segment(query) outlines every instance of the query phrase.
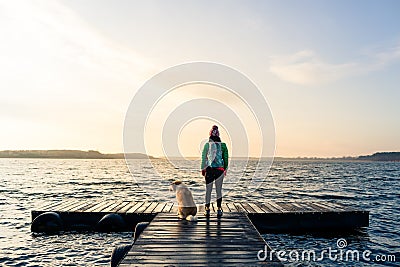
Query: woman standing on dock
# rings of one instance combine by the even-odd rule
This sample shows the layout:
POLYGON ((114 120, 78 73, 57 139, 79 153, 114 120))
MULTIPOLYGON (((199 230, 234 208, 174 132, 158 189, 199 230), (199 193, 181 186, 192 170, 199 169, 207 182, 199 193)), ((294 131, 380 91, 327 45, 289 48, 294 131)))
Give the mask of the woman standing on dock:
POLYGON ((205 208, 204 216, 209 216, 210 212, 211 192, 213 187, 213 183, 215 180, 217 199, 217 216, 220 217, 222 216, 222 189, 223 179, 226 174, 228 166, 228 150, 226 144, 220 141, 218 126, 214 125, 211 130, 209 135, 209 142, 205 143, 202 154, 202 164, 201 162, 202 175, 205 176, 206 185, 205 208))

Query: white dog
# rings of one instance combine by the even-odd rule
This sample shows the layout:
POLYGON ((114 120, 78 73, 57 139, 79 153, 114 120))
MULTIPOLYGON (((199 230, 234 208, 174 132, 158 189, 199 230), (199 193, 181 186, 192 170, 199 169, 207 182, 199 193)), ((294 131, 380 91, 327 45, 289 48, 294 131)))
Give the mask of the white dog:
POLYGON ((180 181, 178 180, 172 183, 171 184, 170 189, 175 192, 176 192, 176 196, 178 204, 178 218, 183 219, 185 219, 189 221, 195 221, 197 220, 196 216, 195 216, 197 212, 197 208, 192 195, 188 187, 180 181))

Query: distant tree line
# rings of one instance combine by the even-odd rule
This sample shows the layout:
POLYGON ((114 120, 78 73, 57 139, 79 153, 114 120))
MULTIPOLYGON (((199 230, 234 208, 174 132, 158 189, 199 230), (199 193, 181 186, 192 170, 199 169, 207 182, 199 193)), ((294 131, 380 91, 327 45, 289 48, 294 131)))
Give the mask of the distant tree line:
POLYGON ((364 160, 379 161, 400 161, 400 152, 380 152, 376 153, 372 154, 374 155, 360 156, 356 159, 360 160, 364 160))
MULTIPOLYGON (((107 154, 103 154, 98 151, 92 150, 87 151, 75 150, 6 150, 4 151, 0 151, 0 158, 41 158, 76 159, 124 159, 124 153, 107 154)), ((143 159, 148 158, 153 158, 141 153, 130 153, 126 156, 129 158, 143 159)))

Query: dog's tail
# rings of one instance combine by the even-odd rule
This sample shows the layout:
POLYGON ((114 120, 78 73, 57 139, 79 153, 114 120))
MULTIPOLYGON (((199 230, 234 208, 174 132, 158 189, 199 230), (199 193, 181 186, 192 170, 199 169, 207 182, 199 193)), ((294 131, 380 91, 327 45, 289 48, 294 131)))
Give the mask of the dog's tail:
POLYGON ((187 221, 197 221, 197 217, 192 215, 188 215, 186 218, 187 221))

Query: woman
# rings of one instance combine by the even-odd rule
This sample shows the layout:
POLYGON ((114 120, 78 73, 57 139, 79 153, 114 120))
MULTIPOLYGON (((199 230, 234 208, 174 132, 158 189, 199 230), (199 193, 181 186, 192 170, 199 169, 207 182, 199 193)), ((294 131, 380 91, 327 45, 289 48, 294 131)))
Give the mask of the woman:
POLYGON ((206 183, 205 212, 204 211, 205 216, 210 216, 210 209, 211 193, 214 181, 215 181, 217 197, 217 216, 220 217, 222 216, 222 189, 223 179, 226 173, 228 166, 228 150, 226 144, 221 142, 219 135, 218 127, 214 124, 210 132, 209 142, 205 144, 203 149, 202 156, 202 162, 201 164, 202 174, 205 178, 206 183))

